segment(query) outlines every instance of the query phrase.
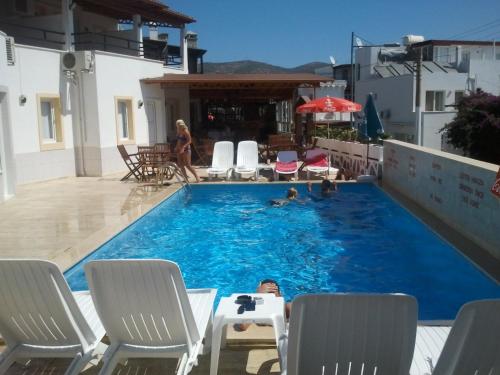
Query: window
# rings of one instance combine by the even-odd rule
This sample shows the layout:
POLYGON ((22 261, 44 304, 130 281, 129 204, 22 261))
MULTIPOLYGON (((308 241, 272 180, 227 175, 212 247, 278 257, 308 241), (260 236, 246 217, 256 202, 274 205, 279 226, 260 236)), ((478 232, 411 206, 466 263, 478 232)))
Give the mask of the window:
POLYGON ((132 105, 133 99, 128 97, 115 97, 116 116, 117 136, 117 140, 118 144, 127 144, 134 143, 134 121, 132 105))
POLYGON ((432 61, 433 57, 433 47, 431 46, 424 46, 426 47, 422 47, 422 57, 423 61, 432 61))
POLYGON ((462 90, 458 90, 456 91, 455 92, 455 99, 454 103, 457 104, 458 104, 460 100, 464 97, 465 93, 466 92, 462 90))
POLYGON ((435 61, 442 63, 447 63, 451 61, 451 48, 447 47, 436 47, 436 52, 435 61))
POLYGON ((426 91, 425 110, 428 111, 443 111, 445 110, 444 103, 444 91, 426 91))
POLYGON ((40 149, 43 151, 47 150, 64 149, 63 131, 60 100, 58 95, 43 94, 37 96, 38 100, 38 105, 39 121, 38 119, 39 129, 40 149))

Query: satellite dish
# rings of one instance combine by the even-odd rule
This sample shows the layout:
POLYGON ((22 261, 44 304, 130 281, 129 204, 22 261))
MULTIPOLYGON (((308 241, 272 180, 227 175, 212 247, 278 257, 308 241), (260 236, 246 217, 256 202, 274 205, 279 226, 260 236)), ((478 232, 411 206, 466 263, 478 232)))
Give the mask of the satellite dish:
POLYGON ((336 65, 336 62, 334 57, 333 56, 329 56, 330 61, 332 66, 336 65))

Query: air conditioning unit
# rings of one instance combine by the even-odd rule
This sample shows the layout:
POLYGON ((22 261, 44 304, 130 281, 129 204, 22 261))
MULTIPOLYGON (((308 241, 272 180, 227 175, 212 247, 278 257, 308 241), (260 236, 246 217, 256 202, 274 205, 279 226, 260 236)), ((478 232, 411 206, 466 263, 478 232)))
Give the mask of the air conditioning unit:
POLYGON ((90 71, 93 66, 93 56, 91 51, 80 51, 76 52, 67 52, 61 55, 61 62, 62 70, 67 72, 68 71, 78 72, 83 71, 90 71))

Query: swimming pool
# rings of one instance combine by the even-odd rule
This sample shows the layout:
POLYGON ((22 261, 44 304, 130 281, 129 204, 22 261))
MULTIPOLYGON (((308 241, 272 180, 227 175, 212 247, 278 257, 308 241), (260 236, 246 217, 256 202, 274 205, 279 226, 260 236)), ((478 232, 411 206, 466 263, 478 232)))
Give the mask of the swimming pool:
POLYGON ((419 301, 419 319, 454 319, 459 307, 467 301, 485 298, 500 297, 500 286, 485 275, 450 245, 395 202, 376 186, 371 184, 342 184, 333 197, 326 199, 308 197, 305 184, 296 184, 301 200, 279 208, 270 207, 269 199, 284 197, 289 184, 261 184, 219 185, 193 185, 191 192, 179 191, 65 273, 71 287, 76 290, 87 289, 82 266, 87 260, 126 258, 158 258, 172 260, 179 264, 188 288, 211 287, 218 288, 218 296, 254 291, 260 279, 271 278, 278 281, 287 300, 301 293, 332 292, 398 292, 414 295, 419 301))

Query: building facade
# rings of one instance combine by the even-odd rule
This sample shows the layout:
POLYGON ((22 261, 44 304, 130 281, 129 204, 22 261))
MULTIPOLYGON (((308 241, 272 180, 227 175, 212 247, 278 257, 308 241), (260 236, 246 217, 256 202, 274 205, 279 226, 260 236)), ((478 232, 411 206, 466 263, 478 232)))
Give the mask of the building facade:
POLYGON ((500 95, 500 49, 492 42, 477 41, 419 40, 413 44, 411 38, 405 38, 406 45, 366 46, 356 48, 355 85, 356 102, 364 103, 368 94, 373 93, 386 132, 396 139, 440 150, 449 150, 444 134, 440 130, 455 117, 456 112, 455 105, 461 97, 479 89, 495 95, 500 95), (422 61, 419 75, 417 64, 420 55, 422 61), (415 98, 420 84, 420 97, 415 98), (416 79, 420 76, 419 85, 416 79))
POLYGON ((197 58, 205 52, 196 48, 188 50, 189 36, 185 27, 195 19, 174 11, 159 2, 137 1, 132 5, 120 7, 120 0, 109 4, 92 0, 29 0, 21 1, 7 0, 0 5, 0 118, 0 201, 13 195, 18 184, 70 176, 98 176, 123 170, 123 163, 116 146, 120 144, 126 145, 147 144, 165 141, 174 128, 175 118, 189 118, 189 94, 187 90, 165 90, 161 87, 143 85, 142 79, 161 76, 166 73, 187 74, 190 66, 198 70, 197 58), (153 31, 146 39, 142 33, 148 25, 153 27, 164 26, 179 36, 179 46, 169 46, 165 38, 158 38, 153 31))

